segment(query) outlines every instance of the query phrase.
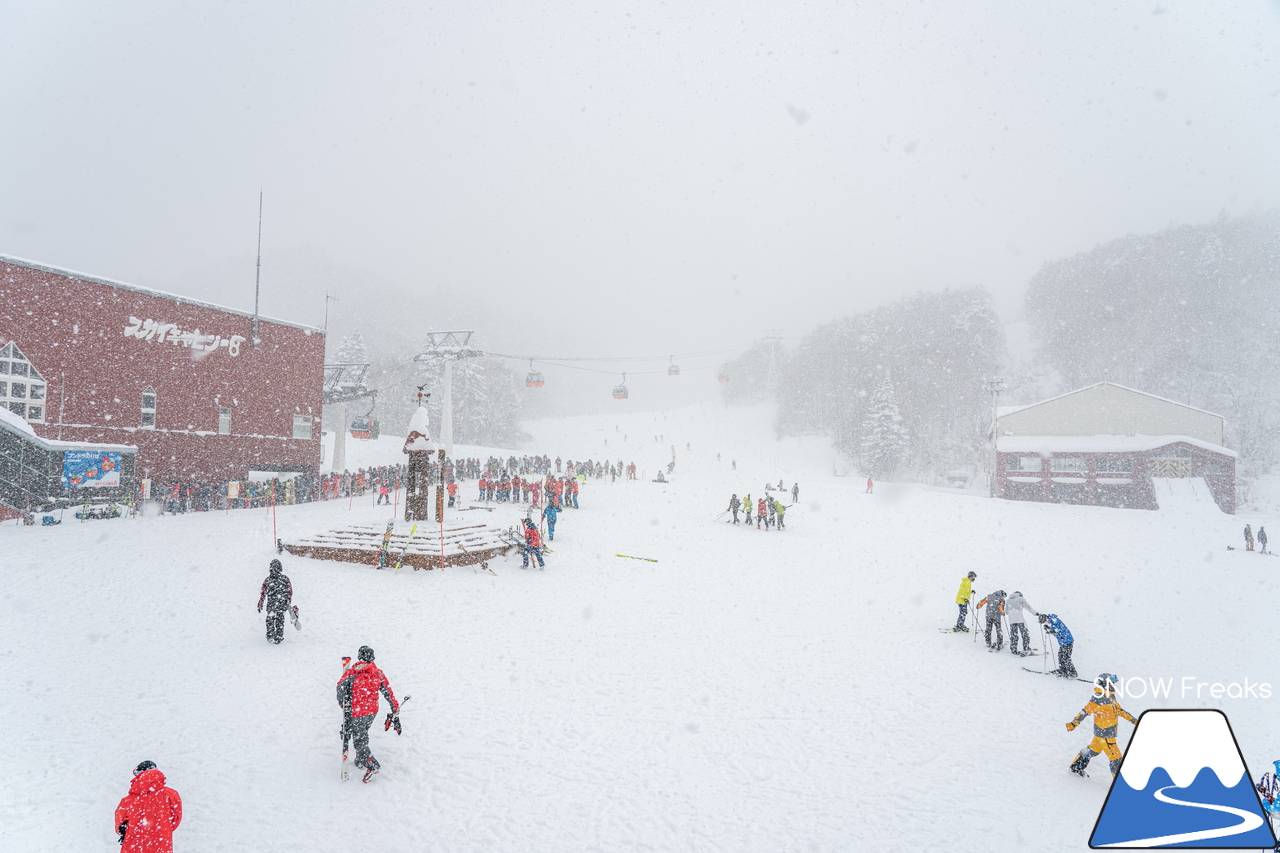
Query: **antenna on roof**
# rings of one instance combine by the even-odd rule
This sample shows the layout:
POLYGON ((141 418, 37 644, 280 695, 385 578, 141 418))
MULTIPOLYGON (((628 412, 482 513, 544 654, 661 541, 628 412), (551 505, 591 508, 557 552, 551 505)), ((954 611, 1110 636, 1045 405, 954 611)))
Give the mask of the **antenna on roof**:
POLYGON ((263 192, 260 187, 259 226, 257 248, 257 262, 255 276, 255 294, 254 313, 252 327, 252 337, 251 346, 257 346, 259 339, 258 331, 259 327, 259 303, 260 281, 261 251, 262 218, 263 206, 263 192))

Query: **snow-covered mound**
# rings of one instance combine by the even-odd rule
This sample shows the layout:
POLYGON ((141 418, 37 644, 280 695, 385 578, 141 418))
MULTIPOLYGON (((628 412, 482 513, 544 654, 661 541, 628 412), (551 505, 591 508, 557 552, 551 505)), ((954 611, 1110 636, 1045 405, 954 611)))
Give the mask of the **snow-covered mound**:
MULTIPOLYGON (((1089 685, 1024 672, 1042 661, 987 653, 980 638, 950 632, 960 577, 974 569, 979 593, 1019 589, 1039 611, 1058 613, 1074 632, 1080 673, 1175 679, 1171 697, 1121 700, 1135 714, 1148 707, 1224 707, 1254 772, 1280 753, 1273 700, 1180 695, 1177 678, 1213 683, 1277 681, 1269 644, 1280 565, 1264 554, 1225 550, 1257 516, 1192 515, 1017 503, 931 488, 834 476, 836 457, 822 438, 777 440, 768 410, 704 408, 533 423, 528 446, 507 451, 634 461, 648 473, 638 481, 586 481, 579 509, 562 512, 545 571, 521 571, 517 557, 493 561, 494 575, 469 569, 395 573, 283 555, 304 627, 270 646, 256 604, 276 537, 291 538, 351 523, 384 524, 391 513, 372 498, 226 513, 0 528, 3 571, 0 716, 14 722, 3 848, 27 851, 117 851, 111 813, 140 760, 154 760, 186 803, 177 849, 307 851, 791 850, 1082 850, 1108 789, 1104 762, 1084 781, 1066 771, 1090 732, 1064 728, 1090 696, 1089 685), (410 694, 401 738, 374 724, 373 749, 384 769, 372 785, 338 781, 340 716, 333 689, 344 657, 369 644, 398 695, 410 694), (730 522, 729 495, 760 497, 780 480, 801 491, 781 533, 730 522), (650 482, 673 459, 671 483, 650 482)), ((507 526, 523 515, 517 507, 449 514, 507 526)), ((348 443, 350 465, 358 448, 402 448, 403 437, 348 443)))

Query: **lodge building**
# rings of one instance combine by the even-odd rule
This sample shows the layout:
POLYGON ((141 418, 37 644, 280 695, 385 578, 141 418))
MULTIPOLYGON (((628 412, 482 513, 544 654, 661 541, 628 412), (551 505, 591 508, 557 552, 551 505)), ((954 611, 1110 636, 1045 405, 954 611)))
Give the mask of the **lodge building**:
POLYGON ((136 477, 161 482, 208 482, 245 479, 250 471, 314 471, 320 464, 320 424, 325 338, 322 329, 261 317, 251 314, 128 284, 0 255, 0 405, 46 440, 136 447, 136 477))
POLYGON ((1234 514, 1236 507, 1236 453, 1223 446, 1224 419, 1219 415, 1113 383, 1103 382, 1028 406, 1004 407, 997 410, 995 437, 997 469, 996 496, 1005 499, 1147 509, 1158 509, 1153 478, 1203 478, 1220 510, 1234 514))

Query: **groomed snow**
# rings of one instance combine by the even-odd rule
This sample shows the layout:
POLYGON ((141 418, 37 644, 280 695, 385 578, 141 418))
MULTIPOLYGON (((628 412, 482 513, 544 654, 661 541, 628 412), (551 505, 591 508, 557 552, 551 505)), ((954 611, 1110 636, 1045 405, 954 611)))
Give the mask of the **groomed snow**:
MULTIPOLYGON (((776 441, 767 409, 704 408, 533 423, 528 452, 634 460, 649 473, 642 482, 586 482, 579 509, 563 513, 545 571, 521 571, 517 558, 494 561, 495 576, 463 569, 394 573, 285 556, 304 628, 269 646, 255 604, 273 549, 272 515, 265 509, 185 516, 0 528, 4 570, 1 716, 11 723, 2 848, 25 851, 116 851, 111 815, 138 761, 155 760, 186 803, 176 849, 198 851, 478 851, 1083 850, 1110 782, 1100 759, 1084 781, 1065 769, 1091 728, 1064 729, 1090 696, 1089 685, 1023 672, 1040 661, 990 653, 972 636, 939 632, 954 621, 958 580, 974 569, 979 593, 1015 588, 1071 626, 1080 674, 1280 684, 1268 646, 1280 563, 1240 549, 1243 524, 1267 524, 1265 516, 1152 512, 997 501, 973 493, 880 482, 866 495, 864 478, 832 476, 834 456, 821 438, 776 441), (333 695, 342 657, 371 644, 398 695, 410 694, 401 738, 375 727, 372 744, 385 769, 373 785, 338 781, 340 715, 333 695), (779 479, 802 490, 782 532, 757 531, 717 518, 732 493, 759 495, 779 479), (671 484, 648 482, 675 444, 678 464, 671 484)), ((1124 700, 1134 715, 1149 707, 1222 707, 1256 777, 1280 751, 1273 699, 1185 697, 1124 700)), ((278 509, 278 535, 285 537, 389 517, 371 498, 278 509)), ((504 525, 516 514, 467 512, 504 525)), ((400 448, 392 436, 362 449, 400 448)))

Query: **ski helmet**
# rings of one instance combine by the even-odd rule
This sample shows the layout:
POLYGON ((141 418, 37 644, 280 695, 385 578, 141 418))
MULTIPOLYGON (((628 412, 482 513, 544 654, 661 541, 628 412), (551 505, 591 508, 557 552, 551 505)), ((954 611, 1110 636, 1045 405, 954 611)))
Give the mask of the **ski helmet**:
POLYGON ((158 768, 154 761, 147 760, 140 763, 133 771, 133 775, 136 776, 148 770, 158 768))
POLYGON ((366 662, 370 662, 374 661, 374 652, 372 648, 367 646, 361 646, 358 652, 358 660, 366 662))
POLYGON ((275 573, 282 571, 282 566, 281 562, 277 559, 272 559, 269 565, 272 572, 275 573))
POLYGON ((1023 594, 1019 591, 1015 591, 1011 594, 1016 596, 1020 596, 1023 594))
POLYGON ((972 580, 977 578, 977 576, 976 572, 972 571, 971 570, 968 574, 968 578, 972 580))

